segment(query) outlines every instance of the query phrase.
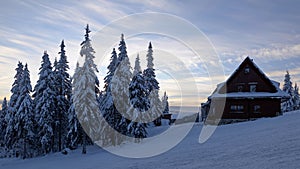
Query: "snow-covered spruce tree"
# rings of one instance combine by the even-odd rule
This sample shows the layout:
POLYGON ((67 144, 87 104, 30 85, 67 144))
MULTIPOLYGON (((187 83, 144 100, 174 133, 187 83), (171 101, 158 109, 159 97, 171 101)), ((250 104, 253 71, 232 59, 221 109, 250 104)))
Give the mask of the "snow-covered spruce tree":
POLYGON ((34 97, 34 104, 35 118, 37 122, 38 137, 39 143, 41 147, 40 153, 46 154, 53 150, 54 140, 54 135, 53 131, 55 124, 56 101, 56 92, 54 78, 54 72, 53 74, 51 63, 49 59, 49 56, 46 51, 45 51, 43 56, 39 74, 39 78, 36 85, 35 85, 33 97, 34 97))
POLYGON ((159 85, 158 81, 156 79, 155 71, 154 66, 153 59, 154 61, 153 54, 152 45, 150 41, 148 48, 148 51, 146 56, 147 58, 147 68, 145 69, 143 73, 145 80, 147 91, 147 96, 149 97, 150 101, 150 107, 148 107, 148 108, 151 113, 152 119, 155 119, 154 122, 155 125, 161 125, 161 117, 163 109, 162 106, 158 93, 160 88, 159 85))
POLYGON ((107 67, 108 71, 106 77, 104 79, 104 90, 105 92, 110 91, 111 91, 111 81, 113 77, 118 64, 118 58, 117 54, 115 50, 115 48, 113 48, 113 50, 111 54, 112 55, 111 57, 109 66, 107 67))
POLYGON ((4 99, 2 103, 2 108, 0 112, 0 147, 3 147, 5 143, 4 141, 6 128, 7 126, 7 122, 5 118, 5 117, 8 113, 8 107, 6 97, 4 97, 4 99))
MULTIPOLYGON (((93 59, 95 58, 94 54, 95 52, 91 45, 91 41, 89 37, 90 30, 87 24, 86 30, 85 39, 81 44, 81 48, 80 55, 85 58, 83 66, 80 69, 78 77, 80 79, 74 79, 75 84, 73 94, 73 102, 75 105, 75 109, 77 113, 78 118, 83 128, 93 141, 97 141, 100 145, 102 140, 106 140, 102 137, 106 137, 102 133, 103 127, 102 129, 103 124, 97 100, 97 92, 99 91, 98 86, 98 82, 97 77, 95 73, 97 69, 93 59)), ((85 154, 86 152, 86 143, 87 139, 84 135, 83 140, 83 148, 82 153, 85 154)))
POLYGON ((121 40, 119 44, 119 48, 118 64, 115 72, 113 77, 111 81, 112 86, 111 84, 113 100, 118 112, 122 115, 122 118, 117 127, 118 131, 122 134, 125 135, 129 132, 127 132, 127 127, 130 121, 128 119, 131 115, 127 113, 130 108, 129 89, 129 85, 131 81, 132 75, 131 68, 129 60, 127 53, 126 44, 124 39, 124 35, 122 33, 121 38, 121 40))
POLYGON ((23 64, 20 62, 19 61, 17 68, 15 69, 16 71, 16 75, 14 76, 14 80, 15 79, 11 89, 12 95, 11 95, 8 107, 8 112, 5 117, 7 124, 4 141, 5 141, 5 146, 9 149, 11 149, 14 144, 16 140, 16 136, 17 134, 15 130, 14 129, 14 123, 16 111, 18 110, 19 106, 18 104, 17 106, 17 100, 20 95, 21 82, 23 71, 23 64))
POLYGON ((72 101, 76 99, 74 97, 78 95, 80 92, 80 86, 75 84, 81 79, 79 78, 82 73, 79 71, 81 71, 81 67, 79 67, 79 63, 77 63, 76 66, 74 74, 72 80, 73 91, 74 95, 72 93, 70 101, 71 104, 68 111, 68 126, 67 143, 67 147, 69 147, 71 149, 76 149, 78 146, 83 144, 83 139, 85 136, 86 140, 85 144, 88 145, 92 145, 93 143, 91 139, 89 137, 85 132, 82 127, 79 121, 78 122, 77 114, 75 110, 75 105, 72 101))
POLYGON ((142 74, 140 63, 139 55, 138 55, 135 62, 134 72, 132 80, 129 86, 130 100, 132 107, 133 112, 132 115, 132 120, 128 126, 128 135, 132 137, 136 138, 135 141, 138 142, 142 139, 147 137, 147 133, 146 128, 147 128, 147 124, 142 121, 146 120, 150 118, 146 111, 150 105, 150 102, 147 97, 147 90, 145 84, 145 80, 142 74))
POLYGON ((60 58, 56 65, 55 63, 54 66, 55 70, 54 73, 55 78, 56 100, 56 105, 57 105, 56 109, 55 120, 56 120, 55 125, 55 134, 54 132, 57 148, 58 146, 58 151, 60 151, 66 146, 65 143, 66 138, 67 134, 68 118, 68 110, 70 106, 70 99, 72 90, 71 85, 70 76, 68 72, 69 68, 66 54, 65 53, 65 45, 63 40, 60 45, 60 52, 57 54, 60 54, 60 58))
POLYGON ((283 103, 283 110, 284 112, 291 111, 293 108, 293 97, 294 91, 293 93, 293 88, 290 76, 289 71, 286 71, 286 74, 284 80, 283 89, 284 93, 285 91, 288 95, 289 93, 290 99, 283 103))
POLYGON ((299 92, 299 88, 297 84, 298 83, 295 83, 293 91, 294 91, 293 97, 293 101, 294 109, 295 110, 299 109, 300 103, 299 92))
MULTIPOLYGON (((85 30, 86 31, 85 36, 85 40, 81 43, 81 47, 80 54, 83 58, 84 56, 87 63, 88 61, 88 64, 94 72, 98 72, 97 66, 94 62, 93 59, 95 58, 94 53, 95 55, 95 52, 91 44, 91 40, 89 36, 90 31, 89 26, 88 24, 85 30)), ((95 80, 94 78, 95 84, 95 90, 96 96, 100 93, 99 86, 99 80, 97 76, 95 74, 95 80)))
POLYGON ((163 110, 163 114, 169 114, 169 110, 168 95, 166 94, 166 90, 164 93, 164 96, 162 98, 162 104, 163 110))
POLYGON ((115 48, 114 47, 111 56, 110 63, 108 67, 107 66, 108 71, 106 76, 104 79, 104 92, 102 101, 100 107, 102 114, 108 124, 110 125, 105 132, 109 134, 107 138, 108 138, 107 142, 105 143, 108 145, 110 144, 114 146, 117 145, 121 144, 122 141, 114 131, 108 131, 111 130, 115 130, 119 132, 120 132, 119 128, 118 126, 121 121, 122 117, 120 113, 119 114, 113 102, 112 89, 111 90, 112 82, 111 82, 117 67, 118 63, 118 59, 117 54, 115 50, 115 48))
MULTIPOLYGON (((59 150, 59 131, 60 131, 59 127, 59 123, 58 114, 60 114, 60 107, 58 106, 57 105, 54 109, 53 118, 54 122, 53 123, 53 142, 52 151, 54 152, 58 152, 59 150)), ((58 83, 61 83, 57 80, 58 78, 58 71, 57 67, 58 63, 56 56, 55 59, 53 63, 53 72, 52 72, 54 88, 53 87, 55 97, 54 102, 55 100, 55 105, 61 104, 57 101, 59 94, 59 90, 58 86, 61 85, 58 83)))
POLYGON ((139 55, 138 53, 135 61, 135 64, 133 72, 133 76, 137 75, 138 74, 142 74, 142 70, 140 64, 140 60, 139 55))
POLYGON ((16 113, 15 118, 15 124, 14 128, 17 132, 16 139, 17 137, 17 142, 14 144, 18 144, 14 147, 18 147, 23 159, 30 157, 33 157, 34 153, 34 147, 36 143, 35 140, 34 124, 35 122, 34 120, 33 105, 30 93, 32 90, 29 71, 27 65, 26 63, 24 70, 21 82, 22 85, 20 89, 20 95, 16 103, 21 105, 20 106, 16 113))

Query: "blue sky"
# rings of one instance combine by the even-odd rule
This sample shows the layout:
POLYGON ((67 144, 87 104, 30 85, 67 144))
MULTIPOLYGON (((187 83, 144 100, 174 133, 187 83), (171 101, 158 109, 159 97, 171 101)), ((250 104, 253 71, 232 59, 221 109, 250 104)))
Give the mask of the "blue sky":
MULTIPOLYGON (((12 0, 1 3, 0 11, 0 98, 9 97, 16 65, 19 60, 24 63, 28 63, 31 74, 32 86, 36 84, 42 54, 44 50, 48 52, 53 63, 54 57, 58 57, 59 45, 62 39, 64 39, 72 73, 79 56, 80 44, 83 38, 85 24, 89 23, 92 31, 92 37, 97 36, 97 32, 113 21, 128 15, 147 12, 167 13, 179 17, 192 24, 204 33, 211 43, 219 57, 224 75, 217 76, 209 73, 205 62, 198 62, 194 60, 195 54, 180 43, 165 36, 151 35, 133 36, 127 40, 128 52, 132 59, 131 63, 134 64, 133 58, 140 53, 142 63, 149 40, 153 42, 155 62, 158 68, 158 76, 162 89, 168 92, 171 104, 176 105, 183 101, 183 105, 199 105, 212 91, 215 87, 215 83, 224 81, 237 67, 246 56, 250 56, 259 67, 272 79, 282 83, 285 72, 288 68, 293 82, 300 82, 300 69, 298 65, 300 60, 300 2, 296 0, 247 0, 243 1, 235 0, 230 1, 210 0, 201 0, 179 1, 174 0, 146 1, 129 0, 125 1, 79 1, 67 0, 62 2, 54 0, 50 1, 38 1, 28 0, 24 1, 12 0), (191 71, 194 79, 187 78, 182 70, 191 71), (174 60, 172 68, 163 69, 169 60, 174 60), (175 54, 178 59, 172 59, 175 54), (197 87, 197 91, 191 89, 197 87), (211 81, 213 75, 215 80, 211 81)), ((97 75, 102 79, 106 72, 110 49, 101 55, 106 55, 98 65, 101 72, 97 75)), ((139 27, 147 26, 159 30, 151 20, 138 23, 139 27)), ((181 29, 180 25, 173 25, 168 28, 171 32, 181 29)), ((128 23, 129 27, 134 23, 128 23)))

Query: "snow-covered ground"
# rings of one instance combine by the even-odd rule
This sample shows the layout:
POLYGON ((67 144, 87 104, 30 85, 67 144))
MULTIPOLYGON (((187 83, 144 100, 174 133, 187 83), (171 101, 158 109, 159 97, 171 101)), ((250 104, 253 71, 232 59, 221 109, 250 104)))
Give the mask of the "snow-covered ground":
MULTIPOLYGON (((0 159, 0 168, 3 169, 111 169, 136 169, 140 168, 145 169, 163 169, 167 168, 174 169, 182 169, 219 168, 223 169, 242 168, 250 169, 257 168, 261 169, 268 168, 276 169, 289 168, 295 169, 300 167, 300 111, 287 113, 280 117, 260 119, 255 121, 220 126, 209 140, 203 144, 198 144, 198 139, 201 129, 201 124, 195 124, 191 131, 183 141, 174 148, 163 154, 151 158, 133 159, 121 157, 111 154, 95 146, 88 147, 88 154, 84 155, 80 154, 80 150, 73 151, 66 155, 59 153, 53 154, 43 157, 25 160, 15 159, 0 159)), ((187 124, 179 125, 174 128, 179 130, 187 124)), ((162 130, 165 128, 156 128, 157 131, 162 130)))

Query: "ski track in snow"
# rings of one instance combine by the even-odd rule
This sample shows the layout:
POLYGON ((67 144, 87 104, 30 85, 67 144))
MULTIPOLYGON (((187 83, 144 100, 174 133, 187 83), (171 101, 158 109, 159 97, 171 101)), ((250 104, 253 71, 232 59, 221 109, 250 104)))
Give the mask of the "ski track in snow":
MULTIPOLYGON (((276 169, 289 168, 293 169, 300 168, 300 111, 295 111, 273 118, 266 118, 253 121, 220 126, 209 140, 202 144, 198 144, 198 139, 201 129, 201 124, 195 124, 186 138, 178 145, 169 151, 158 156, 149 158, 135 159, 120 157, 109 153, 95 146, 88 147, 88 154, 82 155, 80 149, 70 152, 67 156, 60 153, 50 154, 46 156, 37 158, 24 160, 18 159, 0 159, 0 168, 3 169, 92 169, 162 169, 168 168, 177 169, 194 169, 207 168, 220 169, 235 168, 252 169, 256 168, 263 169, 276 169)), ((175 126, 179 128, 186 124, 175 126)), ((163 128, 155 130, 159 131, 163 128)))

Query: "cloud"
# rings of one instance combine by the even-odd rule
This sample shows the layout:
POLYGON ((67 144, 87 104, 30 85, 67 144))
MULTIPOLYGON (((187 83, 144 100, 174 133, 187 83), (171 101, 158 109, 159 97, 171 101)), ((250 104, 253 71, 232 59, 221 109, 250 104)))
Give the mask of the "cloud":
POLYGON ((249 51, 249 55, 255 56, 258 57, 262 57, 269 60, 272 59, 277 59, 281 60, 293 57, 299 57, 300 55, 300 44, 296 44, 292 45, 280 45, 272 46, 268 48, 253 49, 249 51))

